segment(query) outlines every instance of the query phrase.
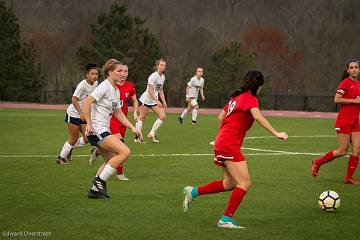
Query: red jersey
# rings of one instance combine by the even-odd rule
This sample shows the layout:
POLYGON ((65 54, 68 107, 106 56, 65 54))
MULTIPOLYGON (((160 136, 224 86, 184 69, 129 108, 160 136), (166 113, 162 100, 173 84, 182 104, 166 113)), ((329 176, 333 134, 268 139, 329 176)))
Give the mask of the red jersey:
POLYGON ((216 137, 214 150, 217 151, 229 153, 236 153, 240 152, 241 146, 246 133, 251 127, 253 125, 254 119, 250 111, 251 108, 258 108, 258 99, 249 92, 245 92, 230 100, 224 108, 226 115, 222 122, 221 126, 216 137))
MULTIPOLYGON (((125 82, 123 86, 116 84, 114 85, 119 89, 120 93, 120 101, 122 105, 121 109, 125 116, 127 116, 128 112, 128 108, 129 102, 132 96, 133 96, 136 94, 136 90, 134 85, 130 82, 126 81, 125 82)), ((120 122, 116 119, 114 115, 111 118, 110 123, 111 125, 114 120, 117 124, 118 123, 120 122)))
MULTIPOLYGON (((358 123, 359 120, 360 104, 341 104, 339 113, 338 114, 335 126, 337 127, 345 125, 352 125, 356 123, 358 123)), ((345 99, 354 99, 359 96, 360 96, 360 81, 355 81, 350 78, 345 78, 347 79, 342 80, 339 85, 336 92, 337 94, 341 94, 345 99)))

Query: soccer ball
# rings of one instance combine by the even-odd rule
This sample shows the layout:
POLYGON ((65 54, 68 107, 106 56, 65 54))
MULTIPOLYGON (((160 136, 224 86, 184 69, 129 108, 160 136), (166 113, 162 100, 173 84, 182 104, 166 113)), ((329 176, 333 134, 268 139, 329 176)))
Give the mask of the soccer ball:
POLYGON ((320 208, 324 210, 325 211, 335 211, 340 205, 340 198, 338 194, 334 191, 328 190, 320 194, 318 201, 320 208))

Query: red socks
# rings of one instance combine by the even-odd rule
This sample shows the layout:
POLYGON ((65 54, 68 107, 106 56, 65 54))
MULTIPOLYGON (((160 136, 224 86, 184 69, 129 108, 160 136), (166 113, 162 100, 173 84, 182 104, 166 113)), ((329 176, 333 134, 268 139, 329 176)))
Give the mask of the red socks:
POLYGON ((232 217, 239 205, 243 199, 246 193, 246 191, 238 187, 235 187, 232 192, 226 209, 224 213, 225 216, 232 217))
POLYGON ((123 174, 123 166, 121 165, 117 167, 117 174, 123 174))
POLYGON ((330 151, 327 153, 319 159, 317 160, 316 161, 318 165, 322 165, 331 161, 335 159, 334 154, 333 156, 333 151, 330 151))
POLYGON ((202 195, 216 193, 226 191, 224 190, 223 181, 221 180, 216 180, 214 181, 209 183, 205 185, 201 186, 197 188, 199 195, 202 195))
POLYGON ((358 164, 359 158, 360 157, 353 156, 351 154, 348 161, 347 174, 345 178, 348 179, 352 179, 353 176, 358 164))

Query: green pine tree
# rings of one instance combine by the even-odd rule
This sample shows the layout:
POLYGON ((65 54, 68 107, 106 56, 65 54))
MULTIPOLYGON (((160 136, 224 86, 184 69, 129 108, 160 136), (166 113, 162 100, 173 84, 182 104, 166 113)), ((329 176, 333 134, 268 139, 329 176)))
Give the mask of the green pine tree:
POLYGON ((129 65, 129 80, 133 82, 138 88, 144 89, 146 85, 148 77, 153 70, 154 63, 161 55, 160 53, 159 42, 146 26, 144 26, 145 21, 137 17, 132 17, 126 13, 127 10, 125 6, 120 6, 115 4, 111 6, 110 13, 99 16, 96 24, 91 25, 93 37, 91 45, 86 47, 85 46, 78 48, 77 56, 80 64, 83 66, 90 62, 94 62, 100 65, 104 64, 107 59, 114 58, 129 65))
POLYGON ((16 101, 39 101, 39 91, 43 85, 40 68, 40 65, 35 63, 35 58, 36 54, 32 43, 21 43, 20 34, 20 30, 17 17, 14 14, 11 9, 6 7, 5 2, 0 1, 0 65, 0 90, 2 93, 5 100, 16 101))
POLYGON ((231 42, 229 46, 224 47, 215 52, 212 56, 210 65, 207 69, 206 76, 206 88, 207 92, 229 94, 235 90, 239 89, 242 79, 246 72, 251 69, 255 67, 255 54, 251 53, 250 54, 244 53, 241 49, 240 43, 236 42, 231 42))

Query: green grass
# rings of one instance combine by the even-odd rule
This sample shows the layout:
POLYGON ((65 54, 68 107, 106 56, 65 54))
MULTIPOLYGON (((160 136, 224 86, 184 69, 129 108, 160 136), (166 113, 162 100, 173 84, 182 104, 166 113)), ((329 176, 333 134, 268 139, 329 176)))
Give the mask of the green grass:
MULTIPOLYGON (((132 180, 127 182, 118 182, 112 177, 108 184, 110 200, 88 200, 86 195, 97 168, 88 167, 88 157, 78 156, 89 153, 90 145, 75 150, 73 160, 69 166, 60 166, 55 164, 55 157, 4 157, 4 155, 44 155, 56 156, 67 137, 66 125, 63 123, 64 111, 36 110, 8 110, 0 109, 0 167, 1 188, 0 203, 0 235, 4 238, 4 232, 36 231, 51 232, 51 236, 45 239, 222 239, 358 239, 358 222, 360 210, 359 199, 360 187, 343 184, 342 180, 346 170, 347 158, 341 158, 323 167, 320 172, 321 179, 313 180, 310 175, 310 162, 313 157, 308 155, 246 155, 253 185, 234 217, 247 228, 243 230, 218 229, 216 224, 227 204, 229 192, 199 197, 192 205, 189 214, 184 214, 181 207, 183 186, 204 184, 212 180, 221 178, 221 169, 212 164, 212 156, 139 157, 138 154, 192 153, 213 153, 209 142, 214 136, 218 125, 216 116, 199 115, 198 125, 192 126, 188 117, 183 125, 177 125, 176 116, 169 114, 167 121, 161 128, 158 134, 161 143, 134 144, 130 135, 127 141, 134 156, 129 158, 125 166, 126 175, 132 180), (338 192, 341 198, 341 205, 337 212, 327 213, 320 210, 317 203, 317 198, 321 192, 329 189, 338 192)), ((332 120, 289 118, 268 118, 277 129, 287 131, 290 137, 287 143, 271 138, 245 140, 244 147, 295 152, 319 153, 336 147, 336 137, 310 138, 291 138, 291 136, 330 135, 334 134, 332 120)), ((269 136, 265 130, 255 124, 247 136, 269 136)), ((143 133, 147 134, 155 116, 150 114, 143 127, 143 133)), ((244 153, 262 153, 255 151, 244 151, 244 153)), ((103 161, 98 158, 97 167, 103 161)), ((360 178, 358 169, 355 177, 360 178)))

